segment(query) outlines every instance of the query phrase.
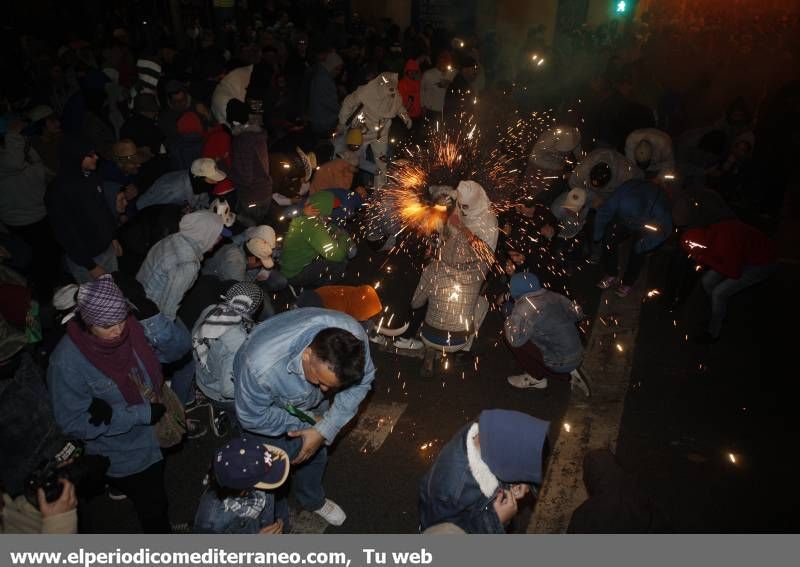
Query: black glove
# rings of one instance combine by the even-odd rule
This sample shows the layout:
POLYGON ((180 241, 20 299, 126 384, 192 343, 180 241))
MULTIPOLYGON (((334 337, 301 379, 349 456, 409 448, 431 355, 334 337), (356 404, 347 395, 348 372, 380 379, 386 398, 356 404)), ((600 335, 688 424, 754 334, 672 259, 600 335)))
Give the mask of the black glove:
POLYGON ((87 411, 90 415, 89 423, 94 426, 98 426, 102 423, 106 425, 109 425, 113 415, 112 407, 104 400, 99 398, 93 397, 90 405, 87 411))
POLYGON ((151 413, 151 419, 149 425, 155 425, 163 416, 166 412, 166 408, 163 404, 159 403, 150 403, 151 413))

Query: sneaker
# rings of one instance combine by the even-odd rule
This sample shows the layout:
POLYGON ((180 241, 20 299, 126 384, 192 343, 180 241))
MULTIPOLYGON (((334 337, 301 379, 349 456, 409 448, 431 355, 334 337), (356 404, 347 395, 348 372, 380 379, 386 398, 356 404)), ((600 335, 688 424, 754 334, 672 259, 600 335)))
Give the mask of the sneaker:
POLYGON ((507 379, 508 383, 514 387, 522 389, 528 389, 532 388, 537 389, 545 389, 548 385, 548 378, 539 379, 535 378, 525 372, 524 374, 509 376, 507 379))
POLYGON ((227 436, 230 431, 231 427, 230 417, 227 412, 213 409, 212 405, 210 410, 211 416, 210 423, 212 431, 216 437, 221 438, 227 436))
POLYGON ((369 337, 370 342, 374 343, 381 346, 386 346, 387 344, 387 340, 385 336, 378 334, 370 334, 369 337))
POLYGON ((108 485, 107 484, 106 489, 107 496, 114 501, 122 501, 127 499, 127 495, 118 489, 112 486, 108 485))
POLYGON ((578 389, 587 397, 591 397, 591 390, 588 382, 585 376, 577 369, 570 372, 570 383, 571 389, 578 389))
POLYGON ((320 509, 313 511, 330 524, 336 526, 341 526, 346 519, 346 515, 340 506, 331 500, 326 498, 324 505, 320 509))
POLYGON ((615 293, 618 297, 622 298, 627 297, 630 293, 632 289, 632 286, 624 285, 625 284, 620 284, 615 291, 615 293))
POLYGON ((420 350, 424 348, 424 344, 418 339, 410 338, 399 337, 394 340, 392 345, 394 348, 412 350, 420 350))
POLYGON ((199 420, 191 419, 186 419, 186 435, 188 439, 195 439, 200 438, 204 436, 208 433, 208 428, 202 424, 199 420))
POLYGON ((601 289, 607 289, 612 287, 616 285, 619 281, 617 277, 611 276, 606 276, 597 283, 597 287, 601 289))

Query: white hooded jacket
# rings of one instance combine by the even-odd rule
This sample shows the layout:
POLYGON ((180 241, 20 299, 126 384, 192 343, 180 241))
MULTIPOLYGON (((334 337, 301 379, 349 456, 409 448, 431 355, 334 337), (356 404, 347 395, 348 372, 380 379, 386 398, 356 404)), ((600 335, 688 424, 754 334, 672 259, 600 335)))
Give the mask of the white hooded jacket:
POLYGON ((607 198, 623 183, 631 179, 640 179, 644 177, 643 172, 624 156, 615 150, 602 148, 592 151, 580 162, 571 175, 569 181, 570 188, 578 187, 594 191, 603 198, 607 198), (611 170, 611 180, 603 187, 592 187, 590 181, 590 173, 593 167, 602 162, 607 163, 611 170))
POLYGON ((382 73, 368 83, 359 87, 345 98, 342 104, 339 115, 340 130, 346 132, 348 120, 361 103, 363 105, 350 126, 365 129, 364 142, 385 138, 388 133, 392 118, 399 116, 410 127, 411 121, 398 90, 398 73, 382 73))
POLYGON ((636 129, 628 135, 625 145, 625 155, 630 162, 636 164, 635 153, 636 148, 641 141, 646 141, 650 143, 652 148, 652 157, 646 171, 654 173, 667 173, 674 172, 675 168, 675 161, 673 153, 671 137, 667 133, 655 128, 636 129))

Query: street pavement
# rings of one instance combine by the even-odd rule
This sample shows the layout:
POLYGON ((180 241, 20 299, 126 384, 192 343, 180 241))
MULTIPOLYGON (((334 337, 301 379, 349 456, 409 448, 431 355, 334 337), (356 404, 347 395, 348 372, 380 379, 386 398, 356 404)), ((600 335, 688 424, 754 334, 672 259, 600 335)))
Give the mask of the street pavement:
MULTIPOLYGON (((794 413, 798 379, 791 355, 796 349, 797 301, 790 301, 797 287, 800 268, 784 266, 775 278, 734 298, 721 342, 706 348, 687 343, 685 335, 700 331, 708 300, 697 290, 676 313, 668 312, 656 298, 646 298, 646 291, 662 287, 668 262, 667 251, 652 256, 646 275, 626 303, 637 302, 634 342, 616 355, 613 346, 604 350, 607 368, 590 376, 600 388, 615 363, 614 417, 605 421, 602 438, 616 448, 621 462, 664 509, 677 532, 796 531, 793 459, 798 429, 794 413), (781 330, 780 320, 791 325, 781 330)), ((551 421, 551 443, 578 457, 580 451, 563 439, 565 415, 592 404, 566 383, 553 383, 545 390, 517 390, 506 384, 506 377, 519 371, 501 340, 501 317, 495 310, 489 314, 471 353, 448 357, 433 379, 420 377, 422 360, 372 348, 377 371, 374 387, 358 416, 331 448, 325 483, 328 496, 342 506, 349 517, 342 527, 328 526, 314 515, 292 509, 294 533, 416 533, 418 525, 417 498, 419 481, 441 448, 457 430, 488 407, 521 410, 551 421)), ((178 531, 189 530, 214 449, 224 441, 210 435, 186 442, 167 456, 167 481, 171 520, 178 531)), ((386 304, 401 305, 412 295, 418 276, 407 258, 374 253, 362 244, 359 256, 350 264, 349 275, 360 283, 380 283, 379 290, 386 304)), ((512 528, 516 531, 563 531, 573 505, 582 499, 579 464, 548 475, 546 482, 571 483, 560 509, 545 505, 533 516, 530 502, 512 528)), ((86 505, 82 530, 96 532, 139 531, 131 504, 99 496, 86 505)), ((620 313, 610 292, 602 297, 594 284, 601 275, 599 266, 583 264, 570 280, 570 291, 598 330, 597 312, 620 313)), ((199 409, 190 416, 207 420, 206 410, 199 409)), ((542 495, 558 490, 559 486, 545 486, 542 495)))

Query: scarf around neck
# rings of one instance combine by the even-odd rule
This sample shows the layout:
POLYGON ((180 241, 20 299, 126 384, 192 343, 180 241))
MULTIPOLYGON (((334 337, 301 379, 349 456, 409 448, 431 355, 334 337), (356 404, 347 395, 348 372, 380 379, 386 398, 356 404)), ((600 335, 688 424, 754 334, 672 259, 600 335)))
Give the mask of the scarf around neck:
POLYGON ((133 316, 129 315, 126 320, 125 329, 120 337, 112 341, 105 341, 93 335, 87 330, 82 329, 76 321, 70 321, 67 327, 67 333, 80 352, 87 358, 92 365, 115 383, 126 402, 131 405, 136 405, 144 402, 138 387, 130 377, 131 373, 138 373, 140 361, 148 374, 153 390, 159 399, 163 380, 161 365, 152 348, 145 337, 143 328, 133 316))

